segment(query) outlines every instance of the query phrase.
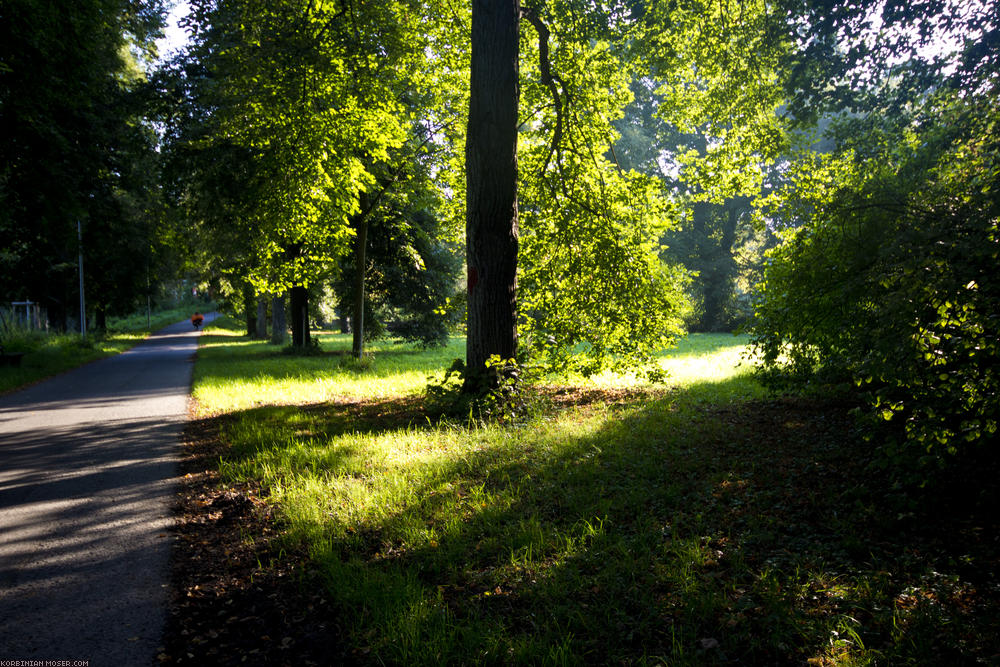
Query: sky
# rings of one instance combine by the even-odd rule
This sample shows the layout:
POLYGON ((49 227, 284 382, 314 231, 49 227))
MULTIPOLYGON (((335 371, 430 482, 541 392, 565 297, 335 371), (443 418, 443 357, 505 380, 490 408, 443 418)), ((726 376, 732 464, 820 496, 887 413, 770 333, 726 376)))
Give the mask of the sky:
POLYGON ((178 21, 182 18, 187 15, 190 9, 186 0, 175 0, 171 8, 167 17, 167 24, 164 31, 165 36, 156 42, 161 61, 166 59, 171 53, 180 49, 187 43, 187 36, 183 29, 178 26, 178 21))

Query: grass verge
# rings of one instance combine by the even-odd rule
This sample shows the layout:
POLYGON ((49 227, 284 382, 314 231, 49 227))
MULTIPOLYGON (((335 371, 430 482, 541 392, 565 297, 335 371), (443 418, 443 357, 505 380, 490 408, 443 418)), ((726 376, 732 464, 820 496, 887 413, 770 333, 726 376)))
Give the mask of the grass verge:
POLYGON ((734 367, 743 343, 730 337, 694 337, 662 361, 671 368, 675 383, 662 390, 617 377, 592 385, 542 388, 546 407, 521 426, 439 422, 424 417, 416 378, 444 368, 455 350, 425 353, 409 348, 385 348, 362 367, 345 360, 338 337, 324 338, 325 355, 293 359, 221 333, 203 339, 195 390, 205 414, 221 414, 219 484, 248 492, 267 508, 279 536, 270 541, 261 573, 301 563, 300 575, 339 619, 343 658, 365 663, 416 664, 519 663, 542 664, 981 664, 1000 655, 996 520, 989 509, 997 491, 986 468, 925 495, 894 491, 866 468, 868 444, 858 437, 843 405, 766 398, 743 368, 734 367))
POLYGON ((189 316, 190 310, 183 308, 155 312, 147 325, 146 315, 124 318, 111 318, 108 325, 108 331, 105 335, 89 334, 85 341, 79 334, 38 333, 14 330, 4 334, 1 342, 7 352, 22 352, 24 356, 19 366, 0 366, 0 395, 96 360, 124 352, 148 337, 150 333, 189 316))

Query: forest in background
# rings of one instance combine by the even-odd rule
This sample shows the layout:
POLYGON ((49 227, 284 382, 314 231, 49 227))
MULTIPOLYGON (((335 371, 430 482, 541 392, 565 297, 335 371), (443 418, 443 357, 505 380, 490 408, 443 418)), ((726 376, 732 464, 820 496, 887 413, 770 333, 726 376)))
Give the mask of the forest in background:
POLYGON ((945 459, 996 435, 998 415, 998 286, 997 6, 994 1, 860 4, 835 0, 725 1, 515 2, 209 1, 190 2, 187 50, 158 62, 153 40, 161 33, 165 8, 158 0, 86 0, 61 8, 36 0, 9 0, 0 15, 0 170, 0 299, 43 303, 51 329, 73 329, 79 295, 79 261, 85 266, 88 317, 95 329, 182 284, 214 296, 246 320, 248 335, 271 337, 307 351, 312 321, 339 319, 354 332, 353 355, 363 358, 366 342, 388 333, 433 346, 455 331, 468 335, 464 374, 494 387, 514 362, 558 373, 632 368, 656 378, 654 356, 685 331, 749 330, 764 379, 776 388, 858 396, 868 419, 898 433, 885 448, 888 462, 945 459))

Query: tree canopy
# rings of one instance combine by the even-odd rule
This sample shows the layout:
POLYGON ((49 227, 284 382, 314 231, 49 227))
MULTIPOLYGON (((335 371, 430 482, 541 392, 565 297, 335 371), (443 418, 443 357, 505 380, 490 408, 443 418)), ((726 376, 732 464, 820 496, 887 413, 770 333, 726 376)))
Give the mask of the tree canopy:
POLYGON ((549 371, 594 373, 604 368, 652 368, 653 356, 691 324, 725 329, 749 312, 747 294, 754 293, 752 336, 766 374, 777 382, 856 388, 871 415, 899 425, 898 441, 935 456, 990 437, 997 429, 996 332, 997 199, 996 100, 1000 47, 997 0, 859 3, 842 0, 616 0, 599 4, 582 0, 476 0, 467 4, 430 0, 273 0, 193 0, 187 23, 192 45, 147 81, 163 10, 157 0, 84 0, 62 10, 34 0, 5 2, 0 39, 0 107, 6 135, 0 147, 0 294, 45 302, 62 327, 76 298, 76 223, 81 221, 96 313, 128 309, 165 268, 164 255, 183 249, 189 270, 200 270, 248 306, 290 293, 293 342, 307 346, 309 295, 331 290, 356 329, 355 354, 386 325, 428 343, 443 340, 462 308, 466 310, 467 374, 481 376, 494 358, 534 363, 549 371))
MULTIPOLYGON (((996 267, 1000 254, 998 243, 997 155, 997 6, 992 3, 905 6, 889 2, 882 13, 886 38, 836 50, 834 87, 801 88, 792 108, 837 113, 828 129, 833 151, 823 155, 805 152, 789 164, 763 211, 770 224, 782 228, 783 243, 772 252, 761 288, 753 340, 770 379, 800 385, 857 387, 870 418, 886 422, 897 434, 883 449, 885 462, 942 461, 974 444, 993 440, 998 423, 996 267), (920 47, 950 36, 958 51, 951 60, 940 54, 920 58, 920 47)), ((866 19, 858 11, 839 6, 817 25, 831 35, 866 19)), ((806 51, 822 47, 813 37, 805 42, 806 51)))
POLYGON ((46 306, 52 326, 64 329, 77 301, 77 224, 82 222, 84 262, 90 279, 89 297, 100 313, 110 310, 127 311, 146 290, 148 276, 156 277, 155 252, 159 201, 154 132, 145 120, 147 103, 144 68, 151 60, 162 18, 159 0, 83 0, 64 6, 32 0, 10 0, 0 10, 0 115, 4 138, 0 143, 0 300, 30 299, 46 306))

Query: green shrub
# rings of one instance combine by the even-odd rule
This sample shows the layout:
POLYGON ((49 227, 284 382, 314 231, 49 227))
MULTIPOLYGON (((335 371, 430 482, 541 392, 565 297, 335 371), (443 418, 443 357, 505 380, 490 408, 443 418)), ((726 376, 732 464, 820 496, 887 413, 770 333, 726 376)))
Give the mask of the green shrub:
POLYGON ((883 464, 942 463, 971 445, 994 440, 1000 418, 1000 286, 995 275, 1000 262, 1000 222, 998 218, 1000 159, 996 106, 957 97, 937 102, 935 123, 925 118, 898 137, 889 132, 871 134, 872 154, 855 153, 856 160, 802 174, 794 193, 786 200, 809 221, 785 235, 784 243, 772 252, 756 310, 753 343, 767 381, 788 386, 854 387, 863 400, 870 423, 886 422, 898 437, 883 438, 883 464))

